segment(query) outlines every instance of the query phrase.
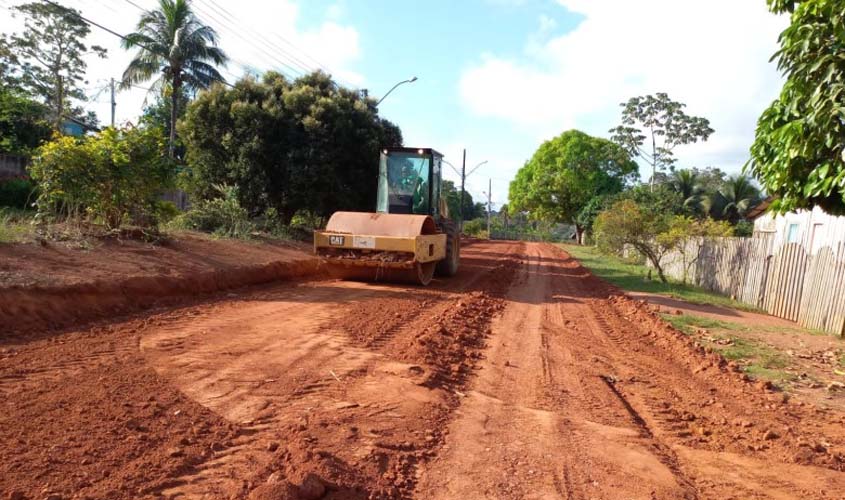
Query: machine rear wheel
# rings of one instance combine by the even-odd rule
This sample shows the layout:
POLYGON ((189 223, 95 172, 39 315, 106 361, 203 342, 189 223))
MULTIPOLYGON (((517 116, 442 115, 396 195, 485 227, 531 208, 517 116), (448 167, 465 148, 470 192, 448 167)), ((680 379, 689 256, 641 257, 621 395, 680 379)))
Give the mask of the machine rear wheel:
POLYGON ((451 221, 444 221, 441 228, 443 232, 447 234, 446 253, 446 258, 437 263, 437 275, 449 277, 454 276, 458 271, 460 260, 460 237, 456 225, 451 221))

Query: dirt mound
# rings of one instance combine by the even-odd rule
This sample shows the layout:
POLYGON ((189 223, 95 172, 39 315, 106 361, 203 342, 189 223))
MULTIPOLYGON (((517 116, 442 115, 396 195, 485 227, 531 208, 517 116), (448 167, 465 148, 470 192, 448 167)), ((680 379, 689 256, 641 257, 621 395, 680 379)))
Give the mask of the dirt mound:
POLYGON ((5 328, 0 335, 46 328, 56 328, 94 319, 147 308, 153 305, 181 300, 200 294, 317 274, 319 262, 296 246, 277 244, 208 239, 200 236, 187 235, 163 245, 153 245, 134 241, 102 243, 99 247, 86 251, 53 246, 19 245, 0 246, 0 322, 5 328))

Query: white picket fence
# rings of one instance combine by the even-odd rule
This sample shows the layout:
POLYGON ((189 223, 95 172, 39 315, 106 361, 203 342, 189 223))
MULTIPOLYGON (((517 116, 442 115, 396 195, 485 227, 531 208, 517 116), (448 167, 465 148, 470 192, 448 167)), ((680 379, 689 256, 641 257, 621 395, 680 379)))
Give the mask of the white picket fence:
POLYGON ((804 247, 796 243, 785 244, 773 251, 774 238, 770 235, 758 235, 752 238, 721 238, 691 241, 684 253, 676 252, 665 257, 664 268, 666 275, 677 280, 683 279, 709 290, 732 297, 741 302, 761 308, 770 314, 797 322, 803 326, 845 336, 845 243, 839 242, 835 248, 823 247, 814 254, 808 255, 804 247))

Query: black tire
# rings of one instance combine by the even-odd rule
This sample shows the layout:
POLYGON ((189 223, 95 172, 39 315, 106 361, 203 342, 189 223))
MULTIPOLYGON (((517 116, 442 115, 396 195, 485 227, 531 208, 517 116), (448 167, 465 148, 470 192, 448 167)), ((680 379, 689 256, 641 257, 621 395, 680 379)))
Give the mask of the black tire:
POLYGON ((460 260, 460 236, 454 222, 446 220, 442 223, 441 230, 447 235, 446 254, 446 258, 438 262, 436 270, 438 276, 450 277, 455 275, 458 271, 460 260))

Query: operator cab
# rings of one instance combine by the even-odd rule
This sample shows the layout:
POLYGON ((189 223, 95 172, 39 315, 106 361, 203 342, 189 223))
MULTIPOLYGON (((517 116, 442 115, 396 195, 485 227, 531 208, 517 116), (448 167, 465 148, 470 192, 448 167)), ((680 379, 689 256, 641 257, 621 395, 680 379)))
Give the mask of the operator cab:
POLYGON ((380 156, 377 204, 376 210, 381 213, 427 215, 440 218, 440 198, 442 182, 442 154, 430 148, 388 148, 382 150, 380 156))

